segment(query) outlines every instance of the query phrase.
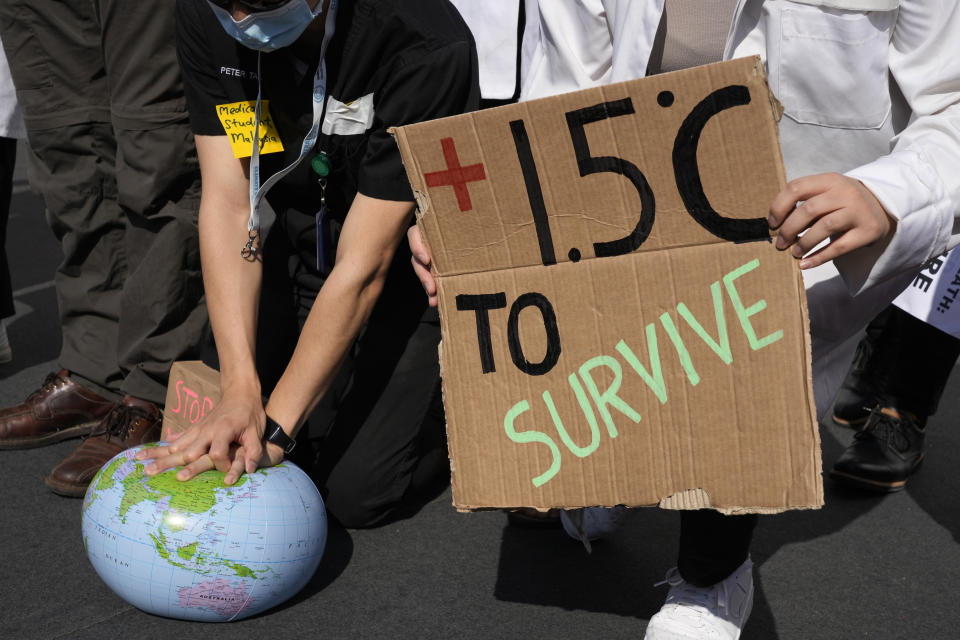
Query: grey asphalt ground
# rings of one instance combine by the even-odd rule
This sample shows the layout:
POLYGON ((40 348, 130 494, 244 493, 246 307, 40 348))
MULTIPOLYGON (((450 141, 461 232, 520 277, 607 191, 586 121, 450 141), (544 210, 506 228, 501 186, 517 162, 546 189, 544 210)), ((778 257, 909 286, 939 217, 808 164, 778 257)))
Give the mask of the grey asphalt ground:
MULTIPOLYGON (((0 453, 0 640, 72 638, 467 638, 641 638, 648 619, 660 608, 667 588, 653 586, 676 561, 678 514, 654 509, 635 510, 612 538, 595 545, 592 556, 558 530, 527 530, 508 526, 503 513, 457 514, 446 491, 409 519, 374 530, 352 531, 333 529, 320 569, 301 595, 275 609, 245 621, 220 625, 179 622, 144 614, 114 595, 100 580, 86 558, 80 532, 80 501, 58 497, 47 490, 42 478, 78 444, 72 440, 47 448, 0 453)), ((953 376, 938 413, 929 423, 926 463, 902 493, 882 497, 843 491, 826 480, 825 509, 762 517, 752 551, 757 589, 753 614, 744 633, 744 639, 960 638, 960 609, 957 586, 960 579, 960 429, 960 378, 953 376)), ((15 184, 7 248, 13 271, 18 313, 9 325, 15 360, 0 366, 0 407, 18 403, 55 369, 60 339, 52 280, 59 250, 44 220, 42 203, 28 190, 22 153, 15 184)), ((827 470, 853 434, 830 424, 822 427, 824 463, 827 470)))

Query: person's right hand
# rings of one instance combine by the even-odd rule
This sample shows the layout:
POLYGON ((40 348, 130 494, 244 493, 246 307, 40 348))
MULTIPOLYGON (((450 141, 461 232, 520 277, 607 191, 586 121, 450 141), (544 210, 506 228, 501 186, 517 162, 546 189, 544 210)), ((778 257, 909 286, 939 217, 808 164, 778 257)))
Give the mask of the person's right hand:
POLYGON ((771 228, 779 230, 775 246, 779 250, 791 249, 792 255, 800 260, 799 267, 803 269, 813 268, 860 248, 881 242, 888 243, 896 231, 898 221, 887 212, 872 191, 858 180, 839 173, 824 173, 797 178, 788 183, 775 198, 770 207, 769 223, 771 228), (815 249, 828 238, 830 243, 815 249))
POLYGON ((407 235, 409 246, 412 253, 412 265, 427 295, 429 305, 435 307, 438 303, 437 288, 436 281, 431 271, 432 262, 428 247, 423 239, 418 226, 413 225, 409 228, 407 235))
POLYGON ((135 456, 139 460, 153 458, 153 462, 144 469, 145 475, 154 475, 171 468, 179 466, 183 467, 177 474, 177 480, 185 481, 206 470, 215 468, 226 474, 223 482, 228 485, 233 484, 244 472, 251 473, 273 456, 265 456, 262 441, 266 421, 264 408, 258 393, 247 390, 224 389, 224 393, 213 411, 168 445, 141 451, 135 456))

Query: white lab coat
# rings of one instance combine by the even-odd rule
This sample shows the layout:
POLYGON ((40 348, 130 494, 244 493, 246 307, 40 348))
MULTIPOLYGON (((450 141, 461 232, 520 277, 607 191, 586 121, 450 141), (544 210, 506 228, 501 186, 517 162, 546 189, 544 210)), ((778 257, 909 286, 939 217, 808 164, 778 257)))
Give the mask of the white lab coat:
MULTIPOLYGON (((926 261, 960 242, 960 228, 955 217, 960 210, 960 58, 957 54, 960 14, 957 0, 739 0, 724 55, 725 59, 758 54, 766 62, 771 88, 784 104, 785 114, 779 129, 788 178, 829 171, 842 172, 863 182, 898 222, 896 234, 883 251, 868 246, 829 264, 804 272, 811 320, 814 383, 819 415, 828 409, 846 371, 862 327, 897 296, 926 261)), ((526 0, 526 23, 521 56, 521 99, 529 99, 644 76, 663 7, 663 0, 526 0)))
POLYGON ((771 89, 786 107, 779 129, 788 179, 831 170, 847 174, 867 186, 899 224, 887 248, 866 247, 804 274, 811 320, 814 380, 818 414, 828 409, 850 363, 861 329, 902 291, 925 262, 960 242, 956 216, 960 211, 960 57, 956 56, 960 17, 956 0, 745 0, 739 3, 724 58, 758 54, 766 62, 771 89))
POLYGON ((490 100, 506 100, 514 97, 518 82, 517 73, 519 15, 520 3, 524 0, 449 0, 458 10, 474 36, 479 60, 479 78, 482 98, 490 100))
POLYGON ((644 75, 663 6, 663 0, 517 0, 451 0, 470 28, 475 38, 479 57, 481 94, 485 99, 503 99, 511 97, 516 83, 518 12, 521 2, 525 7, 525 28, 522 40, 521 74, 524 80, 519 100, 533 99, 605 84, 638 78, 644 75))

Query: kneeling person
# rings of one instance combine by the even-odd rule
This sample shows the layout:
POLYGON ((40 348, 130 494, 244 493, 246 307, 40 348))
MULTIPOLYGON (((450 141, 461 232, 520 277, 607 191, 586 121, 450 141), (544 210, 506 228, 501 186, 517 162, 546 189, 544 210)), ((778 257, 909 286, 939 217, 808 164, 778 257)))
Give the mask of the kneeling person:
POLYGON ((150 452, 158 459, 146 469, 149 475, 182 464, 181 481, 216 466, 231 484, 243 473, 281 461, 285 446, 309 420, 310 437, 297 440, 319 445, 313 472, 332 514, 348 527, 372 526, 389 519, 408 498, 446 473, 437 355, 439 323, 409 267, 410 253, 398 246, 412 220, 413 198, 396 145, 386 128, 476 109, 479 95, 475 51, 469 31, 447 0, 419 0, 415 3, 386 0, 251 0, 247 2, 178 0, 178 49, 203 178, 200 235, 204 280, 221 372, 221 400, 212 413, 169 446, 150 452), (260 246, 258 200, 264 193, 277 217, 260 246))

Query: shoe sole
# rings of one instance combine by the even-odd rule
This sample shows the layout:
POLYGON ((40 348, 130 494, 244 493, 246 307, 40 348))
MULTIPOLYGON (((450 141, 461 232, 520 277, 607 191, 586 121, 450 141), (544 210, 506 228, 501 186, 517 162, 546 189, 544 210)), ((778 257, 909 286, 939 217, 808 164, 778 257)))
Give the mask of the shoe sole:
POLYGON ((79 425, 63 429, 40 437, 13 439, 4 440, 0 441, 0 450, 15 450, 37 448, 45 446, 69 439, 81 437, 89 434, 100 423, 100 419, 92 422, 79 425))
POLYGON ((887 482, 874 480, 835 470, 831 470, 830 477, 839 483, 844 485, 878 493, 895 493, 903 490, 910 475, 916 472, 923 462, 924 456, 921 456, 909 471, 906 479, 892 482, 887 482))
MULTIPOLYGON (((682 640, 690 637, 689 635, 676 633, 670 631, 658 630, 650 631, 648 621, 648 628, 645 633, 644 640, 682 640)), ((742 625, 738 630, 732 640, 740 640, 744 627, 746 627, 752 612, 755 594, 755 584, 751 584, 750 590, 748 594, 747 604, 742 617, 742 625)))
POLYGON ((74 485, 70 485, 56 481, 52 476, 45 477, 45 484, 50 490, 56 494, 64 497, 79 498, 83 498, 89 485, 89 484, 81 488, 74 485))

